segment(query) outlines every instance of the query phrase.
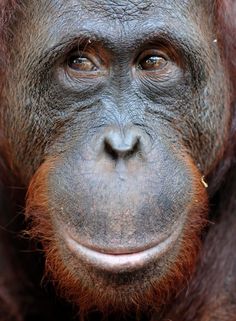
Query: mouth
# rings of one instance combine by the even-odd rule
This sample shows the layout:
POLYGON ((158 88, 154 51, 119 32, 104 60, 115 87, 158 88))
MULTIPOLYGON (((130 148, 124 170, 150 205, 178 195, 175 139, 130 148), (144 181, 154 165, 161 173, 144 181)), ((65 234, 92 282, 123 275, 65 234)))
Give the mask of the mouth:
POLYGON ((177 241, 180 233, 179 229, 175 229, 173 233, 162 241, 157 244, 153 246, 146 246, 144 250, 137 249, 137 251, 133 250, 129 252, 130 251, 114 252, 108 251, 106 252, 92 249, 79 243, 77 240, 68 234, 67 234, 65 238, 66 244, 70 252, 76 256, 78 260, 86 264, 94 267, 101 270, 114 273, 127 272, 137 270, 139 270, 152 262, 157 260, 167 253, 175 244, 177 241))

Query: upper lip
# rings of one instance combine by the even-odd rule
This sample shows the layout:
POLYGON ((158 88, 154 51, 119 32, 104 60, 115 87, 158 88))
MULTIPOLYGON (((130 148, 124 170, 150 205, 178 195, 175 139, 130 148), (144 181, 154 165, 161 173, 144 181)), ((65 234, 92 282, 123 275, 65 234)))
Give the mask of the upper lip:
POLYGON ((70 251, 77 256, 78 260, 103 270, 106 270, 112 272, 128 271, 131 270, 138 269, 159 258, 169 250, 177 240, 180 232, 179 229, 175 229, 173 233, 164 239, 155 244, 149 244, 144 247, 135 248, 131 249, 116 250, 102 249, 93 247, 93 248, 83 245, 77 241, 74 237, 67 233, 65 238, 66 244, 70 251))

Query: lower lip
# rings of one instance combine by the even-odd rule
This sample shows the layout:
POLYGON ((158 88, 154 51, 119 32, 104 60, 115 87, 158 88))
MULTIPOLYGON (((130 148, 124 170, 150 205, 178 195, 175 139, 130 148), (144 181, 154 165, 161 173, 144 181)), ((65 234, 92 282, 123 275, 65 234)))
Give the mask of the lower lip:
POLYGON ((175 230, 171 235, 162 242, 157 245, 146 250, 134 253, 120 254, 108 254, 95 251, 80 244, 73 238, 71 236, 67 235, 65 239, 67 246, 71 252, 77 256, 78 260, 97 268, 103 270, 114 273, 126 271, 131 271, 142 268, 154 261, 158 260, 162 256, 172 248, 178 239, 179 231, 175 230))

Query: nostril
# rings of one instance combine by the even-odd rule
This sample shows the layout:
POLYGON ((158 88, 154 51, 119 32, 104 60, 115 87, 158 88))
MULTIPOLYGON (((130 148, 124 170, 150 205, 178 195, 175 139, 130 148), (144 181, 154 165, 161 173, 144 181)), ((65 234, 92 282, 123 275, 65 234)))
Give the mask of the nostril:
POLYGON ((118 160, 120 158, 126 159, 131 157, 135 155, 136 153, 140 152, 140 140, 139 136, 130 134, 125 136, 125 137, 122 136, 117 133, 110 133, 109 135, 104 138, 104 152, 110 157, 114 160, 118 160))
POLYGON ((139 151, 140 153, 140 141, 138 137, 137 136, 136 140, 132 146, 132 148, 128 150, 127 149, 126 156, 126 157, 130 157, 138 153, 139 151))
POLYGON ((113 160, 117 160, 118 158, 118 153, 113 148, 109 141, 106 139, 105 138, 104 145, 104 150, 106 154, 110 156, 113 160))

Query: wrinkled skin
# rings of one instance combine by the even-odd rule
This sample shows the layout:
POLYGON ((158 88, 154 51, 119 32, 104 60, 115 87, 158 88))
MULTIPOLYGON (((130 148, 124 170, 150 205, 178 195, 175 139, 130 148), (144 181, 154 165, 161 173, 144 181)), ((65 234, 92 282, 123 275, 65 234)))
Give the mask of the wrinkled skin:
MULTIPOLYGON (((14 165, 26 187, 30 182, 26 211, 26 215, 31 221, 31 234, 42 242, 46 257, 46 268, 64 296, 86 312, 95 307, 102 312, 147 310, 159 308, 174 293, 183 287, 195 264, 201 234, 207 214, 208 195, 203 177, 210 177, 224 152, 231 127, 231 114, 228 95, 228 76, 223 67, 211 10, 206 1, 188 0, 125 1, 29 0, 25 2, 24 13, 18 11, 16 21, 12 26, 13 36, 9 44, 10 60, 4 90, 4 107, 1 111, 2 125, 14 165)), ((209 188, 215 183, 212 179, 209 183, 209 188)))

